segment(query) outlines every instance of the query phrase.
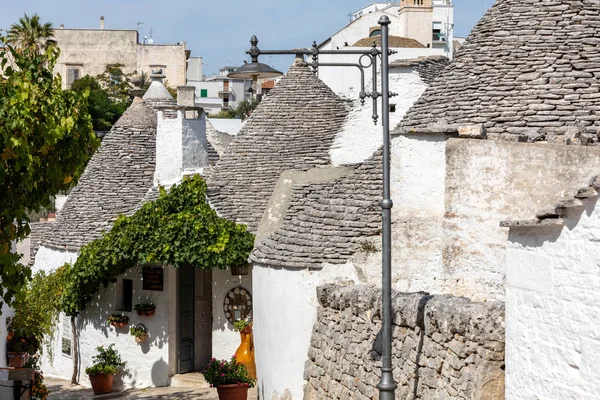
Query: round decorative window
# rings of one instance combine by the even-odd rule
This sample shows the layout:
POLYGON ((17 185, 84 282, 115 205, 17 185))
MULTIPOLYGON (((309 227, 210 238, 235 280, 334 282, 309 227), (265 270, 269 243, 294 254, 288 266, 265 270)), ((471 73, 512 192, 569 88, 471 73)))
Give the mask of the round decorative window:
POLYGON ((233 324, 233 322, 251 317, 252 311, 252 299, 250 293, 245 289, 240 286, 230 290, 225 297, 223 307, 225 315, 228 321, 233 324))

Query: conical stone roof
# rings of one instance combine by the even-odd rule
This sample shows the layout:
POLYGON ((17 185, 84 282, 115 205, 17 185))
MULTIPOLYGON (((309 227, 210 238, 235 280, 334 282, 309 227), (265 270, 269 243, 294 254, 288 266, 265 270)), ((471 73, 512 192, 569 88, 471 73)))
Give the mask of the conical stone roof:
POLYGON ((108 230, 119 214, 131 214, 137 208, 153 185, 155 166, 156 112, 140 99, 136 99, 104 138, 101 146, 89 162, 77 185, 70 193, 67 201, 52 226, 52 230, 42 239, 41 244, 47 247, 77 251, 85 244, 99 237, 103 231, 108 230))
POLYGON ((269 200, 281 173, 286 170, 301 170, 330 165, 329 151, 335 136, 341 129, 349 110, 347 104, 335 94, 306 67, 292 66, 274 89, 265 98, 222 156, 208 178, 209 196, 211 203, 223 217, 248 225, 251 231, 256 231, 269 200))
POLYGON ((546 0, 497 0, 471 33, 453 61, 410 110, 398 128, 399 131, 432 131, 429 126, 439 124, 484 124, 490 138, 538 140, 542 138, 561 141, 571 133, 596 136, 600 127, 600 108, 597 103, 600 98, 600 2, 593 0, 550 1, 546 0))

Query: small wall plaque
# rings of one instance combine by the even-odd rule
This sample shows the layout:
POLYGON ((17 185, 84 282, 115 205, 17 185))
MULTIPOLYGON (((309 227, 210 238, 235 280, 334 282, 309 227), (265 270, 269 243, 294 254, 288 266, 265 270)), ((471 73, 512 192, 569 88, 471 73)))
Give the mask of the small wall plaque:
POLYGON ((154 268, 146 267, 142 269, 143 281, 143 290, 163 291, 164 275, 164 268, 154 268))

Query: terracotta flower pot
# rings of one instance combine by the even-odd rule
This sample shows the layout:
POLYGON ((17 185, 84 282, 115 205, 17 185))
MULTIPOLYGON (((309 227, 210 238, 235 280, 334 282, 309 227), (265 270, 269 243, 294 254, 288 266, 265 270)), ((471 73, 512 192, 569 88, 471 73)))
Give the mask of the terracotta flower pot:
POLYGON ((113 379, 113 375, 98 374, 94 376, 88 375, 90 380, 94 394, 99 394, 108 393, 112 392, 113 379))
POLYGON ((140 336, 136 336, 135 339, 136 342, 138 343, 142 343, 146 341, 148 337, 148 336, 147 332, 146 334, 140 336))
POLYGON ((156 310, 154 309, 155 310, 150 310, 146 311, 138 310, 137 313, 138 315, 143 316, 151 316, 155 315, 156 310))
POLYGON ((219 400, 247 400, 248 386, 241 384, 231 384, 229 385, 221 385, 217 386, 217 390, 219 398, 219 400))
POLYGON ((122 328, 127 326, 128 324, 128 322, 111 322, 111 324, 113 327, 117 327, 122 328))
POLYGON ((11 367, 18 368, 22 368, 25 364, 27 361, 29 354, 26 352, 8 352, 9 366, 11 367))

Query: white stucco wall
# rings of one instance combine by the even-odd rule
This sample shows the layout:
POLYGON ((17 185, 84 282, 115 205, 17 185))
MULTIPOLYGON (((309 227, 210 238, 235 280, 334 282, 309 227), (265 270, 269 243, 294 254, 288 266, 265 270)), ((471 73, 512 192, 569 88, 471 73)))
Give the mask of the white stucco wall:
POLYGON ((377 11, 372 9, 364 12, 360 18, 356 19, 332 35, 329 41, 320 48, 322 50, 330 50, 338 48, 349 48, 344 45, 353 46, 358 40, 369 37, 371 28, 379 27, 378 22, 381 16, 385 15, 391 20, 390 31, 390 35, 398 35, 399 29, 398 16, 397 12, 398 8, 394 7, 385 11, 377 11))
MULTIPOLYGON (((123 387, 128 388, 168 385, 169 379, 169 337, 167 333, 169 328, 168 317, 169 297, 167 289, 170 279, 176 279, 176 271, 171 267, 165 267, 163 291, 152 291, 142 290, 142 267, 134 267, 118 278, 133 279, 133 304, 152 301, 156 306, 156 314, 150 317, 138 316, 135 311, 127 312, 115 311, 116 291, 116 284, 112 283, 106 288, 102 288, 85 310, 81 312, 77 319, 79 336, 81 368, 80 373, 80 383, 85 386, 90 386, 89 379, 85 372, 85 368, 92 365, 92 358, 96 353, 96 346, 116 344, 115 348, 126 363, 126 373, 120 378, 116 377, 115 388, 123 387), (129 328, 139 323, 143 323, 149 331, 149 338, 146 342, 139 344, 135 342, 135 338, 129 334, 129 328), (116 328, 107 324, 107 317, 113 313, 122 313, 130 317, 129 324, 126 328, 116 328)), ((42 368, 46 375, 70 380, 73 369, 72 358, 61 353, 61 340, 63 332, 63 325, 59 324, 58 334, 54 338, 54 358, 51 362, 46 354, 43 358, 42 368)))
POLYGON ((295 399, 303 399, 303 374, 313 326, 316 320, 318 302, 316 294, 317 286, 331 282, 359 281, 354 270, 347 265, 341 266, 329 265, 321 271, 271 268, 258 265, 253 266, 253 293, 257 294, 254 298, 254 336, 259 396, 264 399, 279 398, 273 394, 283 395, 287 389, 295 399))
MULTIPOLYGON (((363 106, 359 100, 354 100, 354 105, 344 124, 343 129, 336 137, 330 151, 331 162, 335 166, 362 162, 371 156, 376 150, 382 146, 383 138, 381 122, 381 109, 378 113, 380 118, 375 125, 372 118, 373 111, 372 100, 366 99, 363 106)), ((389 114, 391 127, 396 126, 402 119, 408 110, 421 95, 427 87, 418 74, 410 68, 392 68, 389 78, 390 91, 401 94, 390 99, 390 104, 395 106, 395 112, 389 114)))
MULTIPOLYGON (((351 99, 358 99, 360 91, 361 77, 360 70, 356 67, 328 67, 324 66, 318 68, 318 77, 324 82, 338 95, 351 99)), ((399 52, 388 57, 390 62, 397 60, 414 59, 420 57, 439 55, 444 55, 443 49, 431 48, 393 48, 399 52)), ((390 75, 390 90, 399 94, 399 97, 394 97, 390 99, 390 104, 397 104, 405 96, 412 96, 414 93, 405 93, 408 89, 403 82, 399 82, 400 86, 396 87, 393 76, 397 71, 391 68, 390 75)), ((324 54, 319 56, 319 62, 326 63, 330 62, 355 64, 359 62, 360 56, 354 55, 328 55, 324 54)), ((366 92, 369 93, 372 89, 372 68, 364 68, 365 74, 365 82, 366 92)), ((345 47, 344 49, 365 50, 366 48, 345 47)), ((377 71, 379 77, 381 70, 381 63, 378 61, 377 71)), ((370 98, 366 98, 366 104, 373 102, 370 98)), ((381 110, 381 101, 379 100, 378 110, 381 110)), ((379 92, 382 85, 378 84, 379 92)), ((362 60, 364 65, 368 61, 362 60)))
POLYGON ((445 179, 446 173, 446 143, 443 135, 417 135, 394 137, 391 144, 391 197, 394 203, 392 211, 392 249, 393 285, 396 290, 405 291, 425 291, 440 293, 438 280, 442 271, 442 221, 444 214, 445 179))
POLYGON ((568 213, 565 228, 543 229, 511 229, 506 254, 506 399, 587 400, 598 399, 600 391, 600 279, 598 272, 600 261, 600 209, 597 205, 597 198, 585 199, 583 208, 568 213))
POLYGON ((156 144, 156 164, 154 178, 154 185, 170 186, 180 181, 185 169, 188 172, 198 170, 208 165, 208 156, 206 136, 206 128, 204 115, 197 119, 184 119, 182 110, 177 110, 177 118, 165 118, 163 111, 158 113, 156 144), (197 164, 193 168, 192 164, 197 164))
POLYGON ((233 330, 233 325, 228 322, 223 311, 223 306, 225 297, 229 290, 240 286, 246 289, 252 296, 253 307, 256 300, 253 295, 254 291, 252 286, 253 278, 252 270, 249 270, 249 275, 235 276, 232 275, 229 269, 222 270, 218 269, 213 269, 212 274, 213 283, 212 292, 213 299, 212 303, 213 311, 213 322, 212 351, 213 357, 219 359, 230 359, 235 353, 240 344, 240 333, 233 330))
POLYGON ((35 262, 32 268, 32 272, 42 271, 49 272, 57 269, 67 263, 74 263, 78 257, 78 253, 72 251, 52 249, 41 245, 35 256, 35 262))
MULTIPOLYGON (((6 326, 6 319, 14 314, 13 310, 4 303, 1 310, 2 314, 0 316, 0 367, 7 367, 6 358, 6 341, 5 339, 8 333, 6 326)), ((11 388, 0 386, 0 399, 11 399, 13 392, 11 388)), ((5 385, 10 385, 12 382, 4 381, 0 381, 0 384, 5 385)))
POLYGON ((242 129, 243 123, 241 119, 227 119, 209 118, 208 120, 217 131, 223 132, 227 133, 231 135, 236 135, 242 129))

